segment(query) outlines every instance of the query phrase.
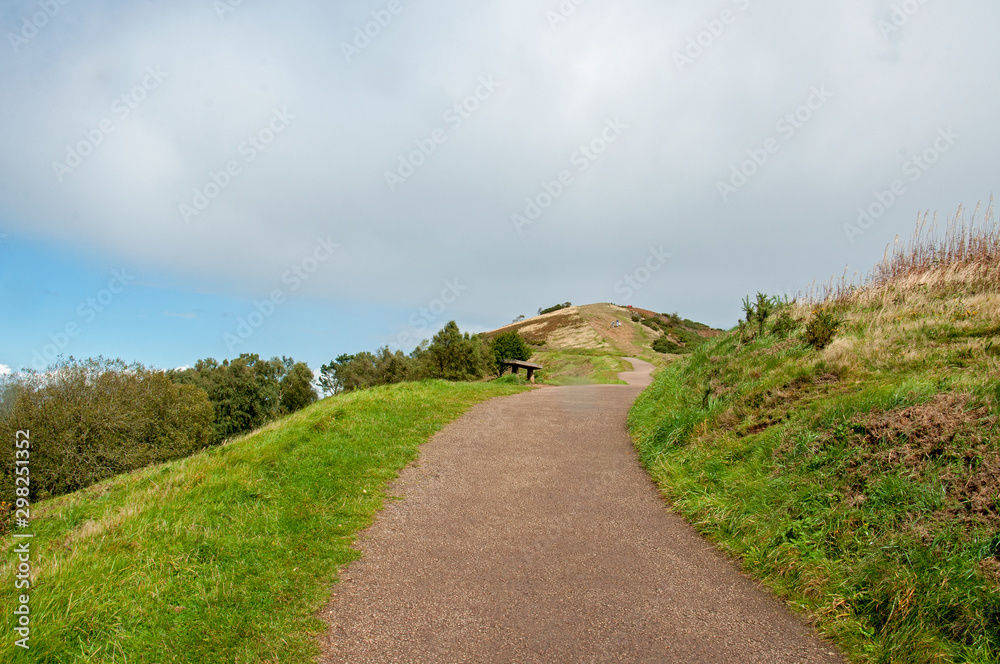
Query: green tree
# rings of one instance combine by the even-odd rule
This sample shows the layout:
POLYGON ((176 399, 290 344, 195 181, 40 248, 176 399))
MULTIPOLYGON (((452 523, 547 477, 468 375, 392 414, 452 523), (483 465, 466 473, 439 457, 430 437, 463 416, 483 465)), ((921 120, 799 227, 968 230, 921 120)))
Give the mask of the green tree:
POLYGON ((498 367, 498 373, 502 374, 501 364, 503 360, 508 359, 527 361, 532 356, 532 351, 519 332, 515 330, 511 330, 500 334, 494 337, 490 342, 490 351, 496 367, 498 367))
POLYGON ((280 403, 282 411, 286 413, 291 413, 301 409, 315 402, 318 396, 312 384, 314 377, 312 371, 305 362, 293 363, 280 382, 280 403))
POLYGON ((171 378, 177 383, 195 385, 205 390, 213 406, 215 417, 215 442, 253 430, 281 414, 281 380, 287 373, 286 362, 277 358, 262 360, 257 354, 241 354, 236 360, 224 360, 221 364, 212 358, 198 361, 193 369, 172 373, 171 378))
POLYGON ((338 377, 342 382, 343 390, 348 392, 353 390, 370 388, 376 384, 376 377, 375 357, 372 353, 364 351, 353 355, 351 359, 338 370, 338 377))
POLYGON ((375 384, 393 384, 403 382, 410 379, 414 374, 414 361, 399 350, 393 352, 386 346, 378 350, 374 359, 375 371, 375 384))
POLYGON ((152 464, 186 456, 212 443, 213 409, 205 391, 195 386, 174 384, 164 372, 101 358, 79 361, 70 358, 45 374, 16 375, 6 381, 0 418, 0 493, 8 496, 13 483, 13 443, 17 430, 29 430, 33 441, 38 441, 32 452, 31 488, 33 496, 41 498, 75 491, 112 476, 152 464))
POLYGON ((343 370, 346 365, 354 359, 355 355, 342 354, 329 363, 321 366, 319 382, 321 388, 325 394, 337 394, 344 391, 343 378, 343 370))
POLYGON ((456 321, 451 321, 434 336, 429 347, 420 355, 428 377, 450 380, 469 380, 481 378, 492 369, 492 361, 487 342, 479 335, 471 336, 467 333, 461 333, 456 321))

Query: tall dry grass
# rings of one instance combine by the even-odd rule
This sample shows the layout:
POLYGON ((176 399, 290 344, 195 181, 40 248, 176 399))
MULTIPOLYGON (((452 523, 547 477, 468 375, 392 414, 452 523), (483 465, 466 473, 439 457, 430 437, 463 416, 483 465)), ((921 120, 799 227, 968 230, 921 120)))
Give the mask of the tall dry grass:
POLYGON ((796 298, 801 303, 812 306, 833 305, 870 304, 887 298, 890 294, 908 291, 918 288, 963 290, 970 295, 982 290, 1000 288, 1000 225, 995 214, 993 197, 984 210, 979 203, 970 215, 964 206, 960 206, 953 217, 948 217, 942 228, 937 213, 924 212, 919 215, 916 229, 909 240, 904 242, 898 234, 893 243, 887 246, 883 260, 861 279, 857 273, 849 279, 846 273, 823 284, 813 284, 796 298))

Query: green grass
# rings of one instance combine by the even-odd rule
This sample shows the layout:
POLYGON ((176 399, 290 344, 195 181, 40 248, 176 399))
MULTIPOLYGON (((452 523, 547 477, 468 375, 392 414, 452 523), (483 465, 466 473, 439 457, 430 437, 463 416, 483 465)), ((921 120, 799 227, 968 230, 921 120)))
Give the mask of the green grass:
MULTIPOLYGON (((35 576, 31 598, 33 628, 30 652, 13 646, 11 611, 5 608, 6 634, 0 644, 0 662, 193 662, 311 662, 318 651, 314 637, 325 629, 315 614, 327 601, 340 567, 359 557, 352 547, 356 534, 370 524, 386 498, 385 488, 401 468, 417 457, 419 444, 477 402, 525 390, 519 385, 461 384, 430 381, 374 389, 327 399, 244 438, 179 461, 121 476, 79 492, 34 506, 32 554, 35 576)), ((3 540, 2 607, 14 606, 12 540, 8 534, 3 540)))
POLYGON ((610 352, 601 350, 581 349, 569 349, 555 351, 535 350, 531 360, 545 367, 535 375, 538 382, 557 386, 595 384, 625 384, 618 377, 618 373, 631 370, 631 364, 621 359, 619 351, 610 352))
MULTIPOLYGON (((794 607, 803 611, 856 662, 916 663, 945 662, 995 663, 1000 661, 1000 491, 990 506, 988 492, 997 491, 999 478, 982 472, 1000 462, 997 423, 1000 414, 997 359, 990 349, 995 324, 979 318, 955 320, 950 295, 900 297, 897 310, 844 305, 845 326, 834 345, 820 353, 793 337, 783 340, 771 334, 742 344, 735 332, 719 337, 662 370, 631 411, 629 425, 644 464, 678 512, 794 607)), ((800 328, 810 312, 799 311, 800 328)), ((983 309, 996 310, 981 298, 983 309)))

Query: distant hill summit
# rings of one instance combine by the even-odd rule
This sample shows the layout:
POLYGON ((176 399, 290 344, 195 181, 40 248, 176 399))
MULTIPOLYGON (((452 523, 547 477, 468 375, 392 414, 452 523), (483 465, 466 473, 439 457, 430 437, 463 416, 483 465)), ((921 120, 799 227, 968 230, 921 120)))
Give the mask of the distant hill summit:
MULTIPOLYGON (((518 331, 535 350, 539 360, 557 366, 565 355, 580 355, 592 358, 603 356, 631 356, 649 360, 661 365, 671 355, 690 353, 701 342, 722 333, 709 326, 682 318, 675 314, 657 313, 650 310, 607 303, 578 306, 563 306, 556 310, 519 321, 486 333, 487 338, 512 329, 518 331)), ((615 368, 593 367, 593 371, 604 371, 609 381, 615 368)), ((580 380, 570 382, 583 382, 583 368, 577 366, 573 369, 580 380)), ((566 373, 557 368, 556 373, 566 373)))

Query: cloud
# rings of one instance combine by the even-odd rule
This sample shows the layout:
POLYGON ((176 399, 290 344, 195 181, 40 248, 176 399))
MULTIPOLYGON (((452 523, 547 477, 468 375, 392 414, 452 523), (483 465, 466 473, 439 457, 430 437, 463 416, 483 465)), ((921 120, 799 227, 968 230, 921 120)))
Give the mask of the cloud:
POLYGON ((12 372, 10 367, 6 365, 2 364, 0 364, 0 376, 5 375, 10 375, 12 372))
MULTIPOLYGON (((548 12, 559 4, 521 1, 473 7, 453 0, 409 4, 348 61, 343 53, 382 5, 243 3, 220 19, 209 3, 191 1, 137 8, 69 4, 0 70, 7 102, 0 145, 0 210, 7 232, 70 243, 194 280, 204 287, 257 297, 287 287, 285 276, 311 254, 317 238, 330 236, 343 247, 340 255, 311 274, 299 296, 417 306, 432 299, 442 280, 460 278, 470 285, 461 307, 473 318, 555 301, 613 299, 615 283, 638 267, 649 246, 667 245, 676 258, 642 293, 668 310, 718 312, 739 306, 717 298, 824 277, 850 259, 863 271, 896 232, 907 232, 921 207, 948 209, 989 195, 1000 131, 992 112, 1000 96, 990 29, 1000 18, 997 3, 927 4, 886 38, 878 23, 889 15, 888 3, 865 0, 820 4, 791 2, 658 3, 653 0, 584 3, 554 26, 548 12), (966 137, 858 245, 849 244, 842 227, 856 218, 856 209, 900 175, 901 151, 918 152, 945 126, 966 137), (776 134, 776 123, 801 109, 814 87, 826 85, 835 95, 724 203, 717 187, 776 134), (567 169, 575 182, 520 235, 511 219, 567 169), (616 117, 629 127, 583 169, 572 160, 616 117), (411 173, 392 190, 385 175, 411 173), (691 63, 679 69, 676 56, 690 49, 691 63), (736 19, 719 23, 722 8, 736 19), (481 81, 498 83, 487 96, 481 81)), ((6 24, 17 25, 33 5, 17 2, 6 24)))

